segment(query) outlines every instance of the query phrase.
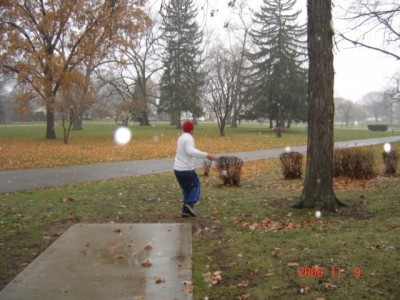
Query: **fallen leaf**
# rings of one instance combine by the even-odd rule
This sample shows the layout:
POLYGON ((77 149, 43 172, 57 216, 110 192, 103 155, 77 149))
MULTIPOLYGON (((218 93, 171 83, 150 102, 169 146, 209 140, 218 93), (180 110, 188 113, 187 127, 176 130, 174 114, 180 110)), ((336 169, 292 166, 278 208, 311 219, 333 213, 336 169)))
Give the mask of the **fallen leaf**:
POLYGON ((246 294, 242 295, 236 298, 239 300, 246 300, 250 299, 250 294, 246 294))
POLYGON ((259 269, 252 269, 251 271, 251 275, 255 276, 259 274, 259 269))
POLYGON ((271 253, 272 256, 275 257, 280 257, 281 255, 280 249, 274 249, 271 253))
POLYGON ((279 286, 275 285, 273 285, 272 288, 272 290, 278 290, 281 288, 279 286))
POLYGON ((216 271, 214 272, 210 272, 204 273, 202 274, 205 282, 210 283, 213 285, 217 284, 218 283, 222 280, 222 276, 221 275, 222 271, 216 271))
POLYGON ((380 271, 376 269, 377 270, 374 270, 371 274, 371 276, 375 276, 379 274, 380 272, 380 271))
POLYGON ((183 281, 184 288, 183 290, 188 293, 193 293, 194 289, 193 283, 190 281, 183 281))
POLYGON ((144 250, 148 251, 152 249, 152 246, 150 245, 148 245, 144 247, 144 250))
POLYGON ((336 289, 337 287, 337 285, 333 283, 327 282, 326 283, 322 283, 322 285, 324 288, 331 289, 336 289))
POLYGON ((141 263, 142 268, 143 267, 151 267, 152 265, 152 263, 148 260, 147 260, 141 263))
POLYGON ((115 243, 111 245, 111 248, 115 249, 120 247, 124 244, 120 243, 115 243))
POLYGON ((237 284, 237 287, 248 287, 248 286, 250 282, 249 280, 242 280, 241 282, 237 284))
POLYGON ((119 234, 123 231, 119 228, 117 229, 116 230, 115 228, 114 233, 118 233, 119 234))
POLYGON ((165 278, 156 277, 155 279, 155 283, 158 284, 165 283, 165 278))
POLYGON ((222 215, 223 213, 223 211, 216 209, 214 210, 213 210, 212 214, 215 215, 222 215))

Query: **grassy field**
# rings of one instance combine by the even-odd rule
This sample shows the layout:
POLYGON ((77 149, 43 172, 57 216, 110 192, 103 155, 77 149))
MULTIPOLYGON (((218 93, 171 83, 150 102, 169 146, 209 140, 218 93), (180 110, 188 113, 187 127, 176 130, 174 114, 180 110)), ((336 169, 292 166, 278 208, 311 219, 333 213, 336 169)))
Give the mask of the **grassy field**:
MULTIPOLYGON (((193 268, 194 298, 199 299, 394 299, 400 299, 400 204, 398 196, 400 176, 384 176, 380 156, 382 146, 375 146, 377 177, 368 181, 362 180, 335 179, 335 190, 337 197, 348 205, 335 214, 323 212, 322 218, 316 219, 313 210, 295 210, 290 206, 301 194, 303 180, 283 180, 279 161, 275 159, 244 163, 241 186, 237 188, 222 187, 216 169, 207 177, 201 176, 203 188, 201 203, 196 207, 199 217, 187 219, 180 218, 181 193, 172 173, 144 176, 10 194, 0 196, 0 289, 74 223, 122 223, 187 222, 192 224, 193 240, 193 268)), ((215 125, 203 124, 196 129, 196 141, 199 148, 213 148, 215 152, 237 151, 237 147, 245 149, 245 139, 263 148, 305 144, 305 129, 295 127, 278 140, 265 126, 249 125, 237 130, 229 128, 225 138, 220 138, 215 125)), ((115 151, 124 151, 112 143, 113 126, 109 124, 86 124, 85 131, 73 133, 70 145, 63 145, 61 140, 47 142, 47 150, 53 146, 62 148, 77 147, 86 140, 86 147, 97 147, 107 145, 115 151)), ((178 131, 165 125, 158 124, 148 128, 133 127, 133 143, 147 140, 155 155, 161 151, 163 139, 168 140, 173 154, 178 131), (160 138, 152 140, 156 134, 160 138)), ((14 143, 43 143, 41 128, 10 128, 0 128, 1 151, 14 143)), ((369 138, 376 134, 363 130, 344 130, 336 131, 336 140, 369 138)), ((392 146, 399 152, 400 142, 392 146)), ((88 158, 85 162, 95 161, 88 158)))
MULTIPOLYGON (((176 141, 180 131, 165 123, 154 123, 153 126, 143 127, 136 125, 130 126, 132 133, 132 139, 130 143, 123 147, 115 145, 113 141, 113 135, 115 128, 115 124, 111 122, 85 122, 83 131, 72 131, 69 143, 65 145, 62 140, 62 129, 60 125, 56 125, 58 140, 44 140, 45 124, 39 123, 4 126, 0 126, 0 170, 9 170, 87 164, 131 160, 172 157, 175 155, 176 141)), ((195 129, 196 144, 198 148, 217 153, 221 153, 263 149, 275 147, 306 145, 307 133, 305 127, 294 127, 283 132, 283 137, 278 139, 268 126, 262 126, 257 123, 243 124, 238 128, 226 127, 226 137, 221 137, 215 123, 202 123, 195 129)), ((335 132, 335 141, 340 141, 356 139, 364 139, 385 136, 391 136, 392 132, 372 132, 362 128, 355 129, 337 128, 335 132)))

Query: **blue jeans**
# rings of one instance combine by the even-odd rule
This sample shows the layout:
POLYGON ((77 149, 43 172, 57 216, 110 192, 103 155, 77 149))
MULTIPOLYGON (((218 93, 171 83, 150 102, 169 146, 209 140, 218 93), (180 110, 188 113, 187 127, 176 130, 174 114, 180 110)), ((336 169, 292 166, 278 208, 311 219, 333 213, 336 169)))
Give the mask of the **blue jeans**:
POLYGON ((201 188, 200 181, 195 171, 194 170, 188 171, 180 171, 174 170, 175 175, 181 188, 183 192, 183 199, 184 205, 188 205, 192 206, 199 201, 200 197, 200 192, 201 188))

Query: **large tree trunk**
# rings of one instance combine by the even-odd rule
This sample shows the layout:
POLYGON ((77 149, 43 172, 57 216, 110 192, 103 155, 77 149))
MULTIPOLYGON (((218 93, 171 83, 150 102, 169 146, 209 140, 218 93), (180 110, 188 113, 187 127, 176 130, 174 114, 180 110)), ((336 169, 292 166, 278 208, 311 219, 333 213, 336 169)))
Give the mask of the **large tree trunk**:
POLYGON ((233 114, 231 123, 231 127, 236 128, 238 127, 238 111, 236 103, 233 107, 233 114))
POLYGON ((150 126, 149 118, 148 116, 148 112, 146 111, 147 112, 142 112, 140 120, 140 126, 150 126))
POLYGON ((335 195, 333 185, 333 149, 334 145, 333 136, 334 107, 333 92, 334 74, 333 63, 332 42, 333 32, 331 26, 332 13, 331 10, 331 0, 308 0, 308 34, 309 76, 308 97, 309 101, 307 159, 306 171, 303 191, 299 202, 294 205, 294 207, 301 208, 312 208, 325 209, 331 211, 336 211, 337 207, 341 204, 335 195))
POLYGON ((83 119, 82 115, 79 115, 78 117, 73 120, 73 126, 72 130, 83 130, 83 119))
POLYGON ((46 134, 45 138, 48 139, 56 139, 55 127, 55 123, 54 118, 55 117, 53 105, 48 104, 47 106, 46 104, 46 117, 47 121, 46 128, 46 134))
POLYGON ((225 136, 224 130, 225 128, 226 123, 225 119, 220 119, 222 120, 218 120, 218 124, 220 131, 220 136, 225 136))

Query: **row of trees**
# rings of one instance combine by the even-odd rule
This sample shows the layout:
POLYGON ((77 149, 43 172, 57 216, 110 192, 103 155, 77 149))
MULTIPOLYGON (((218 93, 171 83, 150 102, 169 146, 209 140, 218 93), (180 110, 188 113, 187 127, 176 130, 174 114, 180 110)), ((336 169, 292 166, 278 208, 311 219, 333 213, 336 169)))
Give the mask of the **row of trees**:
MULTIPOLYGON (((186 112, 196 120, 206 110, 215 115, 222 135, 226 124, 237 126, 239 119, 270 119, 270 126, 290 126, 292 121, 306 121, 308 108, 307 93, 307 67, 306 26, 298 23, 299 11, 294 10, 295 0, 264 1, 259 10, 252 13, 251 18, 245 18, 246 7, 244 2, 229 3, 236 9, 238 24, 225 24, 225 40, 210 41, 198 24, 198 10, 193 0, 162 1, 156 12, 142 1, 126 0, 122 1, 98 0, 90 2, 81 0, 77 5, 68 5, 60 1, 40 1, 34 2, 18 1, 2 3, 0 32, 4 41, 1 48, 0 61, 3 75, 16 75, 18 86, 18 112, 23 115, 33 102, 45 106, 47 122, 46 138, 55 138, 54 119, 56 112, 61 118, 65 129, 64 140, 68 140, 69 129, 82 129, 82 117, 89 108, 101 115, 110 117, 124 124, 133 118, 139 121, 141 125, 149 125, 149 105, 171 116, 171 124, 180 126, 181 112, 186 112)), ((353 4, 353 10, 344 7, 346 21, 354 21, 353 30, 366 18, 370 24, 375 12, 381 25, 387 24, 386 35, 394 44, 396 35, 390 30, 393 14, 383 18, 389 11, 377 10, 385 6, 379 3, 373 6, 367 2, 353 4)), ((384 94, 392 102, 399 98, 399 83, 395 76, 393 86, 384 94)), ((343 33, 338 33, 340 38, 353 41, 355 45, 365 45, 364 41, 355 41, 343 33)))
POLYGON ((397 126, 400 124, 400 102, 393 100, 387 92, 369 92, 363 96, 362 100, 356 103, 351 100, 340 98, 335 98, 335 122, 343 123, 347 126, 356 122, 361 123, 367 122, 368 123, 383 123, 388 125, 397 126))
POLYGON ((1 2, 0 34, 6 43, 2 43, 0 61, 2 74, 7 76, 16 75, 18 112, 23 115, 33 102, 45 107, 47 120, 46 139, 56 139, 54 127, 55 114, 59 114, 64 124, 64 139, 67 143, 70 128, 81 129, 83 114, 90 108, 110 112, 124 123, 134 116, 143 125, 149 125, 148 110, 150 104, 156 106, 160 112, 167 112, 171 117, 171 123, 179 127, 181 123, 181 112, 189 112, 195 120, 207 109, 216 115, 222 136, 227 122, 237 123, 240 118, 268 118, 278 122, 306 119, 306 74, 305 27, 295 23, 299 12, 292 12, 295 0, 279 1, 266 1, 250 23, 242 18, 242 27, 236 30, 244 30, 244 34, 233 44, 212 43, 204 38, 204 34, 198 25, 197 10, 193 0, 175 0, 163 3, 160 9, 161 21, 155 14, 150 18, 151 10, 144 11, 144 1, 125 0, 121 1, 97 0, 67 4, 62 1, 28 1, 1 2))
POLYGON ((222 136, 227 122, 236 127, 240 118, 253 119, 266 118, 277 121, 278 126, 283 126, 284 120, 306 120, 307 95, 306 52, 305 42, 306 38, 305 25, 299 25, 297 19, 300 12, 292 10, 296 1, 290 0, 263 1, 259 12, 254 14, 250 21, 245 19, 243 15, 244 8, 243 2, 239 9, 240 24, 230 32, 242 32, 234 41, 216 41, 202 52, 200 51, 202 35, 196 21, 196 12, 192 0, 175 0, 178 10, 174 5, 168 6, 163 25, 165 34, 167 58, 164 63, 166 67, 161 82, 161 107, 173 116, 172 120, 179 128, 181 111, 189 111, 196 119, 202 112, 204 105, 215 114, 222 136))

